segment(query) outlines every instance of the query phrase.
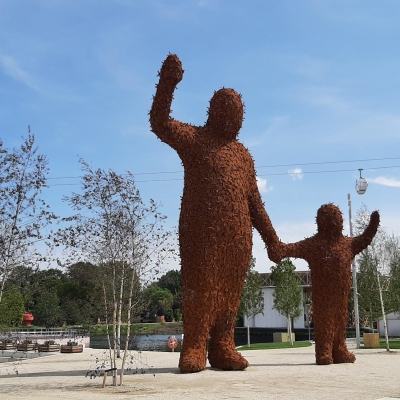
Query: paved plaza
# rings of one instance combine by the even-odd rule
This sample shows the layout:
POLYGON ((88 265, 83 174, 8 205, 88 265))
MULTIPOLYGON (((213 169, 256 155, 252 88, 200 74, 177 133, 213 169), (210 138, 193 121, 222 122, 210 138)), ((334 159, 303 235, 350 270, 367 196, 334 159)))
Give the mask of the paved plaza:
POLYGON ((111 387, 111 377, 107 377, 107 387, 102 388, 103 377, 92 379, 85 377, 87 371, 100 365, 105 356, 103 350, 87 349, 81 354, 60 354, 28 360, 0 364, 0 399, 70 399, 74 400, 109 399, 131 399, 135 398, 152 399, 294 399, 347 399, 355 400, 400 399, 400 351, 387 352, 381 349, 356 349, 353 343, 349 343, 349 349, 356 354, 357 360, 355 364, 346 364, 323 366, 315 365, 314 347, 274 350, 241 351, 251 364, 247 371, 221 371, 212 369, 208 366, 206 370, 195 374, 180 374, 177 366, 180 353, 143 352, 138 355, 141 359, 141 364, 133 359, 133 371, 127 372, 123 387, 111 387), (142 374, 140 368, 145 364, 152 366, 142 374), (131 374, 138 366, 139 370, 137 374, 131 374))

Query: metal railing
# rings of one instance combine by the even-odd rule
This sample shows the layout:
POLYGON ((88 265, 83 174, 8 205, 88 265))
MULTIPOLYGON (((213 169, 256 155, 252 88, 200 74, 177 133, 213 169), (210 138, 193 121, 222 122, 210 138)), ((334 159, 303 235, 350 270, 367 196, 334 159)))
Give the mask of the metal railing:
POLYGON ((3 338, 27 339, 39 338, 44 340, 57 339, 73 339, 87 337, 91 336, 87 329, 79 328, 17 328, 19 329, 11 328, 0 328, 0 340, 3 338))

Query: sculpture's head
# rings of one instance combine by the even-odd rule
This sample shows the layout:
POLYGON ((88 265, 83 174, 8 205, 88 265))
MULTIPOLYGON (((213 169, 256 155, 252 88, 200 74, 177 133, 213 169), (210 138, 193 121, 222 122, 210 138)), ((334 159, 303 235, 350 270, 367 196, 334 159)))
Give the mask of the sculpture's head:
POLYGON ((208 112, 208 118, 206 126, 212 133, 221 137, 231 140, 235 139, 238 134, 243 122, 244 107, 240 96, 234 89, 223 88, 215 92, 210 102, 210 106, 208 112))
POLYGON ((339 208, 331 203, 320 206, 318 210, 316 220, 317 222, 318 232, 327 236, 336 237, 342 235, 343 225, 343 219, 342 214, 339 208))

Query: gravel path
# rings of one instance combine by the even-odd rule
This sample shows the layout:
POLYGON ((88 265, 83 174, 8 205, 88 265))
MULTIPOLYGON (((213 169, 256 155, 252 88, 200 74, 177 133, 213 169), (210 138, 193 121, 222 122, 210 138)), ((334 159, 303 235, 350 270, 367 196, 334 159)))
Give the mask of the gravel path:
POLYGON ((133 369, 125 375, 123 387, 111 387, 111 377, 107 377, 107 387, 102 388, 102 376, 91 379, 85 376, 88 370, 95 370, 106 356, 102 350, 86 349, 82 354, 58 354, 46 357, 0 364, 0 399, 18 398, 22 400, 71 399, 75 400, 108 399, 130 399, 134 398, 155 399, 292 399, 300 400, 323 399, 357 400, 400 399, 400 350, 388 353, 380 349, 355 349, 351 342, 348 347, 358 356, 355 364, 348 364, 321 366, 315 364, 314 347, 274 350, 265 350, 241 351, 251 364, 247 371, 221 371, 212 369, 208 366, 206 370, 195 374, 180 374, 178 368, 179 353, 144 352, 140 354, 132 353, 141 358, 140 362, 134 359, 130 365, 133 369), (141 374, 141 367, 146 364, 152 368, 145 367, 145 373, 141 374))

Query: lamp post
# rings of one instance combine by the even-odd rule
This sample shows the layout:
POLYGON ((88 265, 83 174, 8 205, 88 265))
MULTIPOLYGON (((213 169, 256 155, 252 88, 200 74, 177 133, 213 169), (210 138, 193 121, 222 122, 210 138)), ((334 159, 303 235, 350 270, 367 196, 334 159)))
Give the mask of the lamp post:
MULTIPOLYGON (((360 330, 359 317, 358 294, 357 285, 356 266, 355 259, 353 259, 352 264, 353 295, 354 301, 355 319, 356 341, 356 346, 358 350, 360 347, 360 330)), ((362 169, 359 169, 360 173, 360 178, 356 182, 356 190, 358 194, 363 194, 366 192, 368 185, 367 180, 361 176, 362 169)), ((349 219, 350 237, 353 237, 352 221, 351 198, 350 194, 348 194, 349 219)))
MULTIPOLYGON (((353 292, 353 296, 355 316, 356 343, 356 348, 359 349, 360 347, 360 332, 359 317, 358 294, 357 285, 356 270, 356 266, 355 259, 353 259, 352 264, 352 270, 353 292)), ((348 196, 349 218, 350 233, 350 237, 353 237, 352 221, 351 204, 351 197, 349 193, 348 196)))

